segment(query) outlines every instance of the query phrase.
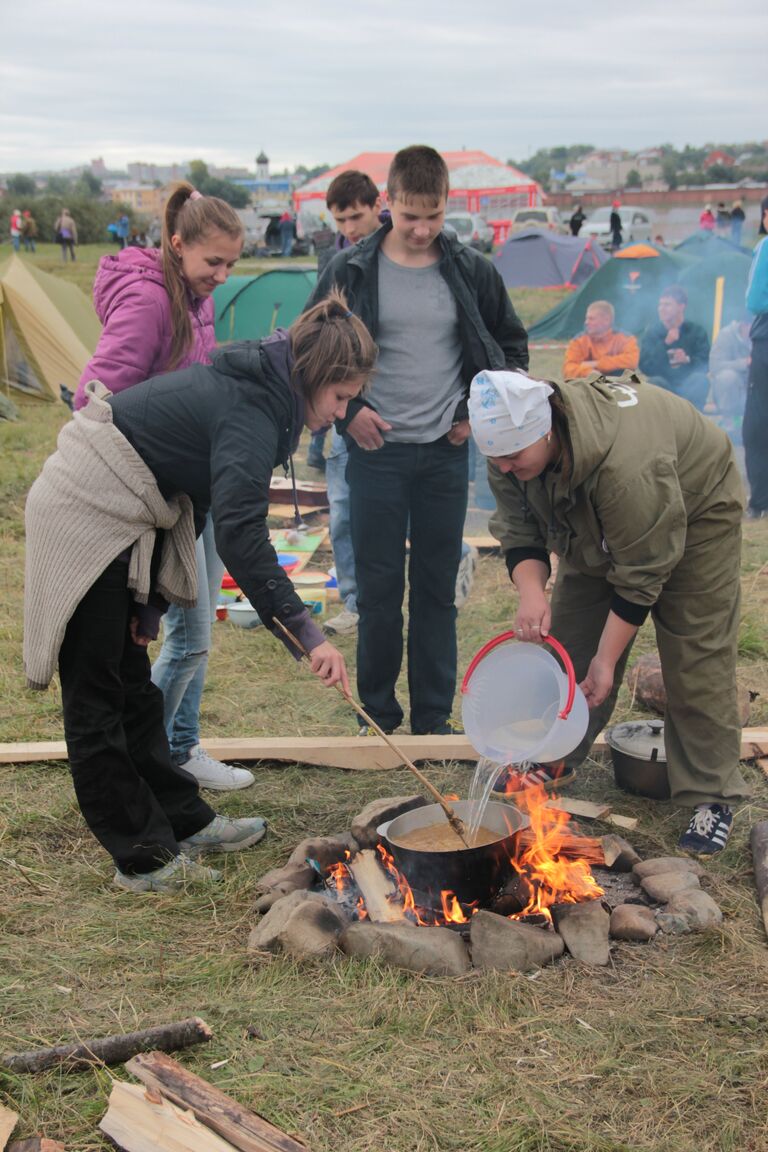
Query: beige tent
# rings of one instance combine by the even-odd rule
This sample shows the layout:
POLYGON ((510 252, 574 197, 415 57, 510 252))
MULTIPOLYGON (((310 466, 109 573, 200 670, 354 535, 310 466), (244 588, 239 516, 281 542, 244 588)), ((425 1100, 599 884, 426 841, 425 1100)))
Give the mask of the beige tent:
POLYGON ((13 253, 0 267, 0 370, 4 386, 11 384, 49 399, 59 400, 61 384, 74 391, 84 368, 95 349, 101 329, 90 300, 75 285, 37 269, 30 263, 13 253))

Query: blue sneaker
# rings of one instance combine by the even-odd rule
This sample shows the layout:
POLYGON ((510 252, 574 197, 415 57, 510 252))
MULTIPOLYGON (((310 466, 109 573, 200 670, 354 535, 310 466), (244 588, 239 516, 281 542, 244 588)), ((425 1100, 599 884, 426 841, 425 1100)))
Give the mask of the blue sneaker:
POLYGON ((693 815, 686 830, 678 840, 678 847, 689 854, 699 856, 710 856, 724 849, 727 843, 733 823, 733 813, 727 805, 714 803, 698 805, 694 810, 693 815))
POLYGON ((198 832, 186 839, 180 841, 180 849, 189 856, 194 856, 203 851, 217 851, 230 852, 237 851, 253 846, 265 837, 267 829, 266 821, 259 817, 251 817, 232 819, 217 814, 210 823, 198 832))

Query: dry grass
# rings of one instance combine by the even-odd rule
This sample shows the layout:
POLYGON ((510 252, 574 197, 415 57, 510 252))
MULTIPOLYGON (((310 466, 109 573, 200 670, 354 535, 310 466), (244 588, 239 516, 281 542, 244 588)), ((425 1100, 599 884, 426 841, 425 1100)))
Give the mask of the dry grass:
MULTIPOLYGON (((360 962, 296 963, 281 957, 249 962, 245 952, 256 876, 284 860, 301 836, 340 831, 373 796, 413 791, 409 773, 370 774, 263 764, 251 789, 216 800, 232 816, 255 811, 268 817, 272 833, 255 851, 218 860, 226 878, 215 894, 167 898, 129 896, 112 888, 109 863, 82 823, 64 764, 0 765, 0 1048, 18 1050, 200 1014, 214 1029, 212 1043, 180 1054, 184 1064, 324 1152, 766 1152, 768 949, 756 906, 748 842, 749 826, 768 817, 768 785, 756 768, 746 767, 755 798, 739 811, 730 847, 708 868, 705 883, 726 913, 721 931, 614 948, 608 969, 587 969, 568 959, 531 976, 474 974, 458 981, 419 977, 360 962)), ((337 734, 354 730, 355 723, 336 694, 321 690, 263 631, 245 632, 218 624, 202 716, 206 734, 337 734)), ((21 423, 0 426, 0 686, 0 741, 61 738, 58 692, 28 694, 20 674, 23 494, 54 439, 62 413, 21 398, 21 423)), ((0 1099, 22 1116, 17 1136, 43 1132, 82 1152, 108 1147, 96 1129, 110 1087, 106 1072, 1 1077, 0 1099)), ((768 722, 768 650, 766 638, 768 524, 746 525, 743 569, 744 611, 739 677, 756 692, 752 723, 768 722)), ((617 792, 605 767, 590 761, 569 793, 608 801, 640 821, 633 840, 642 855, 672 852, 685 813, 617 792)), ((461 668, 482 641, 512 622, 513 604, 504 567, 498 556, 481 561, 475 592, 459 620, 461 668)), ((448 763, 429 768, 437 787, 466 794, 470 769, 448 763)), ((652 631, 644 628, 637 650, 652 648, 652 631)), ((623 693, 617 716, 637 714, 623 693)), ((354 640, 341 642, 353 662, 354 640)))

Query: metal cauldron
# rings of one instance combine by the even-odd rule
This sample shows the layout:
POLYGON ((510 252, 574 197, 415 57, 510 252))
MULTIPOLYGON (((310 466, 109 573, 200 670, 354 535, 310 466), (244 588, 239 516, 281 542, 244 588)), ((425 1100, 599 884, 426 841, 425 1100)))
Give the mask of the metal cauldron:
MULTIPOLYGON (((397 869, 404 875, 412 889, 433 908, 440 909, 440 891, 451 890, 462 905, 477 902, 482 906, 489 904, 511 874, 510 858, 518 855, 519 832, 529 825, 529 817, 510 804, 488 802, 482 821, 484 827, 499 833, 499 840, 473 848, 442 851, 427 851, 407 847, 398 843, 398 837, 420 828, 445 823, 445 814, 437 803, 407 812, 380 826, 377 831, 386 848, 393 856, 397 869)), ((467 827, 472 817, 475 805, 467 801, 452 803, 454 810, 467 827)))
POLYGON ((655 719, 646 721, 625 722, 606 729, 605 739, 611 751, 615 782, 622 790, 653 799, 670 800, 670 791, 664 742, 664 728, 663 721, 655 719))

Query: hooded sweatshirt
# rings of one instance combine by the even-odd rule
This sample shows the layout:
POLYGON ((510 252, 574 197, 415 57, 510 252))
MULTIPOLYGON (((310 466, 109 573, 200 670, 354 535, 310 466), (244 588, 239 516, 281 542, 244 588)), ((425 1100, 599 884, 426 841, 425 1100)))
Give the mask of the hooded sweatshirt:
MULTIPOLYGON (((170 301, 165 285, 161 250, 130 247, 101 259, 94 284, 94 307, 104 327, 94 355, 85 367, 75 394, 74 409, 80 409, 86 401, 84 390, 87 381, 98 379, 114 394, 169 370, 173 334, 170 301)), ((193 337, 192 344, 175 368, 181 369, 195 363, 209 364, 216 342, 214 327, 214 306, 211 298, 189 297, 189 312, 193 337)))
POLYGON ((510 572, 522 559, 535 558, 547 563, 549 552, 555 552, 583 574, 605 579, 614 589, 611 608, 628 623, 641 624, 686 550, 695 547, 722 547, 727 533, 740 523, 743 512, 743 492, 729 437, 685 400, 628 374, 618 380, 596 379, 558 387, 566 412, 572 467, 570 475, 554 466, 526 484, 489 463, 489 480, 498 504, 489 526, 505 551, 510 572))

